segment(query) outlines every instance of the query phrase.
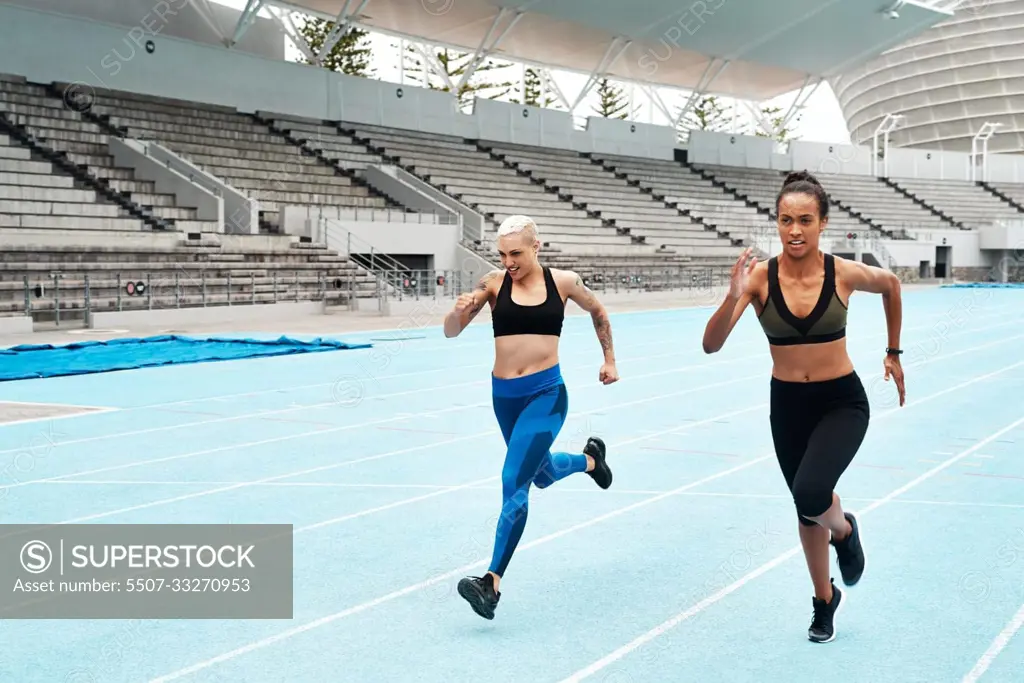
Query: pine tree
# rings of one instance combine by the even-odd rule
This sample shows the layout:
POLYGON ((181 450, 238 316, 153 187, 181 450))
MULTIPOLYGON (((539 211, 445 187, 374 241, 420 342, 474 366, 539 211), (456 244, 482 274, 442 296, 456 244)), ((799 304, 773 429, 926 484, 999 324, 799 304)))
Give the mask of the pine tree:
POLYGON ((712 132, 728 132, 733 126, 735 119, 718 100, 716 96, 706 96, 699 99, 695 106, 685 115, 680 123, 680 130, 685 134, 692 130, 702 130, 712 132))
MULTIPOLYGON (((785 142, 793 140, 793 135, 795 128, 788 126, 783 127, 784 116, 781 114, 782 110, 780 107, 763 107, 761 110, 762 115, 771 123, 775 131, 775 135, 770 135, 764 131, 761 127, 757 128, 755 135, 759 137, 770 137, 780 142, 785 142)), ((798 114, 794 121, 799 121, 802 115, 798 114)))
MULTIPOLYGON (((335 26, 334 22, 318 18, 307 17, 299 30, 300 34, 304 37, 315 55, 319 56, 323 67, 344 74, 369 78, 375 75, 369 65, 372 51, 367 40, 368 32, 351 26, 326 56, 319 55, 320 50, 335 26)), ((301 63, 312 63, 303 55, 301 63)))
MULTIPOLYGON (((488 91, 487 99, 499 99, 513 90, 514 84, 508 81, 498 83, 489 81, 486 77, 487 72, 508 68, 509 64, 500 64, 489 59, 478 65, 467 82, 460 87, 457 95, 459 109, 466 109, 475 97, 482 96, 488 91)), ((421 55, 413 47, 409 47, 405 56, 405 73, 410 83, 438 91, 451 92, 451 86, 430 69, 424 68, 421 55)), ((473 61, 474 53, 465 53, 443 48, 434 50, 433 55, 452 84, 457 85, 473 61)))
POLYGON ((540 101, 541 95, 541 79, 539 73, 531 67, 525 69, 524 82, 525 97, 522 100, 517 96, 508 100, 512 103, 545 108, 549 107, 558 100, 546 92, 543 103, 540 101))
POLYGON ((622 88, 611 83, 606 77, 599 81, 596 92, 598 96, 598 104, 593 109, 598 115, 606 118, 625 119, 629 116, 629 99, 622 88))

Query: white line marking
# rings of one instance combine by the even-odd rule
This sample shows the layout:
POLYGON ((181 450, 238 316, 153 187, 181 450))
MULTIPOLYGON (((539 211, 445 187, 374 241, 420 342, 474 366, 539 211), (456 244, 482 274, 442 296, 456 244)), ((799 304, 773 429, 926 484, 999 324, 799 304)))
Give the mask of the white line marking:
MULTIPOLYGON (((474 434, 358 458, 256 480, 257 484, 331 470, 371 461, 492 435, 493 429, 474 434)), ((181 495, 60 522, 64 524, 78 523, 216 494, 244 488, 250 484, 244 482, 181 495)), ((761 375, 755 374, 671 393, 617 404, 609 408, 620 409, 631 406, 742 382, 754 379, 761 375)), ((127 469, 144 464, 174 460, 197 455, 193 453, 166 457, 144 462, 97 469, 79 474, 90 474, 127 469)), ((917 364, 918 367, 999 343, 1002 339, 975 347, 932 358, 917 364)), ((0 489, 70 478, 78 475, 72 474, 40 480, 27 481, 0 487, 0 489)), ((764 407, 769 404, 763 403, 747 409, 713 418, 710 422, 719 422, 722 418, 764 407)), ((575 413, 570 419, 607 410, 608 406, 575 413)), ((292 439, 300 435, 287 435, 257 443, 267 443, 292 439)), ((312 433, 329 433, 351 428, 347 426, 321 430, 312 433)), ((239 446, 209 449, 203 454, 233 449, 239 446)), ((676 428, 657 433, 662 435, 674 433, 676 428)), ((455 407, 441 410, 438 414, 459 409, 455 407)), ((705 421, 687 423, 692 426, 709 422, 705 421)))
MULTIPOLYGON (((164 676, 152 679, 148 683, 163 683, 181 678, 219 663, 314 629, 351 615, 359 613, 408 594, 413 593, 445 580, 460 576, 489 561, 487 558, 434 577, 426 581, 411 585, 376 599, 319 619, 255 642, 164 676)), ((637 508, 645 506, 689 488, 695 487, 752 466, 769 457, 764 456, 725 471, 710 476, 651 498, 646 498, 631 505, 618 509, 519 546, 517 553, 548 542, 600 522, 623 514, 637 508)))
MULTIPOLYGON (((443 490, 399 501, 377 508, 323 521, 295 529, 295 533, 323 527, 363 516, 377 511, 384 510, 440 495, 472 487, 478 487, 484 483, 500 480, 500 475, 496 475, 464 485, 460 485, 443 490)), ((655 434, 645 434, 625 440, 607 444, 608 449, 617 449, 623 446, 642 441, 661 435, 681 433, 698 426, 714 423, 724 417, 730 417, 764 408, 768 405, 763 403, 739 410, 662 431, 655 434)))
MULTIPOLYGON (((236 449, 240 449, 341 431, 359 427, 359 423, 353 425, 346 425, 291 434, 258 441, 227 445, 205 450, 83 471, 52 477, 0 485, 0 490, 70 478, 78 476, 84 476, 188 458, 236 449)), ((915 368, 1010 341, 1016 336, 989 342, 940 356, 933 357, 915 364, 915 368)), ((455 406, 430 413, 422 413, 417 415, 424 417, 469 407, 489 407, 491 403, 481 403, 468 406, 455 406)), ((591 414, 648 401, 653 399, 644 400, 610 406, 573 415, 591 414)), ((756 374, 751 376, 704 387, 709 388, 756 378, 756 374)), ((658 396, 653 398, 665 398, 689 393, 691 390, 658 396)), ((356 460, 351 462, 362 462, 388 456, 384 454, 356 460)), ((392 421, 401 418, 390 418, 383 421, 362 424, 369 425, 392 421)), ((440 442, 436 445, 456 442, 440 442)), ((652 373, 659 375, 663 373, 652 373)))
MULTIPOLYGON (((111 466, 46 478, 31 480, 0 486, 0 490, 56 481, 75 477, 128 469, 158 463, 174 461, 214 453, 257 446, 341 431, 354 427, 351 424, 340 427, 323 429, 239 444, 234 444, 193 452, 111 466)), ((283 477, 299 476, 303 474, 356 464, 472 439, 494 436, 495 429, 489 430, 466 436, 453 438, 409 448, 347 460, 327 466, 280 475, 283 477)), ((680 396, 713 388, 749 381, 759 375, 751 375, 669 393, 573 413, 567 420, 573 420, 579 417, 612 409, 618 410, 627 407, 680 396)), ((434 412, 438 414, 459 410, 457 406, 434 412)), ((480 404, 480 407, 491 404, 480 404)))
MULTIPOLYGON (((701 612, 775 567, 781 564, 801 551, 802 545, 797 545, 742 577, 728 586, 702 600, 685 611, 678 614, 590 665, 564 679, 559 683, 567 683, 580 681, 590 676, 672 629, 679 624, 701 612)), ((1024 416, 1013 422, 902 486, 857 512, 859 518, 878 508, 978 450, 1024 423, 1024 416)))
MULTIPOLYGON (((490 561, 488 557, 347 609, 251 643, 160 677, 152 679, 148 683, 166 683, 262 648, 364 611, 455 577, 463 575, 477 567, 484 566, 490 561)), ((519 546, 517 554, 579 530, 626 513, 761 463, 775 457, 771 455, 765 455, 699 480, 636 502, 519 546)), ((998 370, 975 377, 965 382, 952 386, 908 404, 902 408, 897 407, 881 413, 876 420, 906 409, 926 403, 936 398, 1009 371, 1024 364, 1023 360, 998 370)), ((799 545, 789 556, 800 550, 799 545)))
MULTIPOLYGON (((45 483, 61 486, 144 486, 148 487, 171 486, 224 486, 238 484, 254 487, 287 488, 393 489, 466 490, 493 491, 493 487, 483 485, 496 477, 490 477, 468 484, 370 483, 259 481, 175 481, 153 480, 66 480, 45 483)), ((589 495, 606 497, 610 495, 647 496, 670 492, 663 489, 634 489, 614 488, 606 491, 591 487, 581 488, 567 486, 558 489, 559 493, 589 495)), ((1024 504, 992 503, 965 501, 955 501, 900 499, 891 502, 898 504, 1015 509, 1024 509, 1024 504)), ((766 493, 737 492, 689 491, 678 495, 689 497, 719 497, 745 499, 790 499, 787 495, 766 493)), ((845 496, 844 501, 870 503, 880 499, 845 496)))
MULTIPOLYGON (((251 419, 298 410, 311 409, 339 404, 334 401, 300 406, 292 406, 288 408, 189 422, 131 431, 105 434, 53 443, 53 449, 63 446, 173 430, 224 422, 251 419)), ((224 402, 228 399, 277 393, 285 393, 305 389, 330 387, 338 382, 336 381, 262 390, 217 396, 112 409, 123 413, 151 409, 160 409, 170 406, 207 402, 224 402)), ((374 382, 424 374, 453 371, 448 367, 394 374, 378 377, 369 374, 363 379, 374 382)), ((681 367, 698 369, 724 364, 762 358, 766 356, 765 351, 738 358, 715 361, 681 367)), ((978 332, 1018 324, 1018 321, 1004 322, 989 326, 971 328, 948 334, 946 338, 974 334, 978 332)), ((374 400, 432 390, 427 388, 389 394, 364 396, 362 400, 374 400)), ((733 350, 762 344, 758 339, 733 346, 733 350)), ((905 328, 904 332, 934 328, 936 322, 925 325, 905 328)), ((491 363, 482 363, 474 365, 462 365, 459 369, 463 370, 472 368, 487 367, 491 363)), ((24 447, 0 450, 0 454, 22 452, 24 447)), ((661 345, 665 342, 659 342, 632 344, 631 348, 653 345, 661 345)), ((1020 335, 1002 340, 997 340, 994 344, 1024 336, 1020 335)), ((974 320, 1000 316, 996 314, 978 317, 974 320)), ((81 417, 85 415, 75 413, 64 418, 81 417)), ((461 346, 451 346, 444 349, 450 351, 461 346)), ((462 386, 474 385, 481 382, 469 382, 462 386)), ((0 429, 7 425, 16 423, 0 423, 0 429)), ((643 356, 632 360, 642 360, 651 356, 643 356)), ((686 371, 680 369, 669 371, 686 371)), ((624 379, 640 379, 636 377, 624 379)), ((417 349, 418 353, 424 349, 417 349)))
POLYGON ((978 681, 1024 623, 1024 604, 997 636, 968 673, 963 678, 961 683, 974 683, 978 681))
MULTIPOLYGON (((57 442, 53 444, 54 448, 117 438, 170 431, 206 425, 247 420, 257 420, 286 413, 334 407, 353 407, 365 401, 374 401, 415 394, 436 392, 436 383, 421 388, 383 394, 362 396, 356 404, 351 406, 335 400, 311 404, 293 405, 289 407, 148 428, 115 433, 109 433, 57 442)), ((628 375, 619 381, 628 382, 671 374, 702 370, 722 365, 732 365, 751 360, 760 360, 768 357, 768 353, 764 352, 734 359, 726 359, 686 365, 635 375, 628 375)), ((399 412, 386 419, 371 421, 361 421, 348 425, 341 425, 332 429, 359 429, 364 427, 422 417, 430 417, 438 413, 434 411, 420 412, 399 412)), ((489 385, 491 379, 452 384, 444 384, 445 389, 489 385)), ((491 406, 490 401, 460 406, 456 405, 445 410, 457 410, 491 406)), ((0 455, 25 451, 23 447, 0 450, 0 455)), ((573 372, 566 371, 564 375, 567 382, 584 381, 570 376, 573 372)), ((652 357, 673 356, 681 355, 679 351, 652 357)), ((593 374, 589 369, 586 374, 588 380, 593 374)), ((131 409, 110 409, 124 412, 131 409)), ((15 423, 0 423, 1 427, 15 423)), ((643 360, 640 358, 633 358, 626 361, 643 360)))
MULTIPOLYGON (((416 452, 454 443, 491 436, 494 436, 494 430, 490 429, 483 432, 405 448, 365 457, 357 458, 259 479, 254 483, 263 483, 337 469, 355 464, 412 452, 416 452)), ((186 494, 68 520, 60 523, 65 524, 79 523, 196 498, 239 489, 249 486, 248 481, 212 489, 186 494)), ((708 388, 746 381, 751 378, 739 378, 724 382, 692 388, 670 394, 632 401, 618 404, 618 408, 659 400, 669 396, 674 396, 703 391, 708 388)), ((664 431, 663 434, 717 421, 723 418, 763 409, 769 405, 766 401, 746 408, 664 431)), ((595 411, 579 411, 576 416, 586 415, 595 411)))

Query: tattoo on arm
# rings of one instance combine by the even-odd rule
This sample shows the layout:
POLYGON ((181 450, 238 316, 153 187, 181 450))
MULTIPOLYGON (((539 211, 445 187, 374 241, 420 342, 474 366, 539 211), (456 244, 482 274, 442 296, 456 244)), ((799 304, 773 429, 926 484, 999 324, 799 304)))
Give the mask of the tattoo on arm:
POLYGON ((488 291, 490 284, 497 276, 497 271, 491 271, 483 276, 478 282, 477 289, 484 291, 488 291))
POLYGON ((595 314, 592 316, 595 329, 598 339, 605 354, 609 354, 613 348, 611 326, 607 314, 595 314))
POLYGON ((607 358, 613 351, 613 346, 610 320, 607 314, 600 305, 596 297, 590 289, 583 283, 581 278, 577 275, 576 286, 583 291, 581 302, 586 308, 595 310, 591 315, 596 333, 603 352, 607 358))

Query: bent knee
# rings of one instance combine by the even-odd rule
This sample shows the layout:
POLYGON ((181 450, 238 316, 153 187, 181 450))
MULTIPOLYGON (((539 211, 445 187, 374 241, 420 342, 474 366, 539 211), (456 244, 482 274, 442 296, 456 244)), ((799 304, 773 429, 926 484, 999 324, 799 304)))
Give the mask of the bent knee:
POLYGON ((815 484, 808 484, 798 483, 794 488, 792 493, 795 506, 801 517, 812 518, 818 517, 826 513, 833 503, 833 493, 832 488, 815 484))

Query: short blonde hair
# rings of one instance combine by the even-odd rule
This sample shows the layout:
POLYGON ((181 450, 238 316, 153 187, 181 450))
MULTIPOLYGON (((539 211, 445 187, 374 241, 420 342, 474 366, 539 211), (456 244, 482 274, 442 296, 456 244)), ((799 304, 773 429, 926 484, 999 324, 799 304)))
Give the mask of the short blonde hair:
POLYGON ((526 241, 532 242, 536 240, 538 236, 538 230, 535 221, 530 217, 523 215, 512 215, 504 219, 500 225, 497 232, 498 238, 514 234, 521 234, 526 241))

